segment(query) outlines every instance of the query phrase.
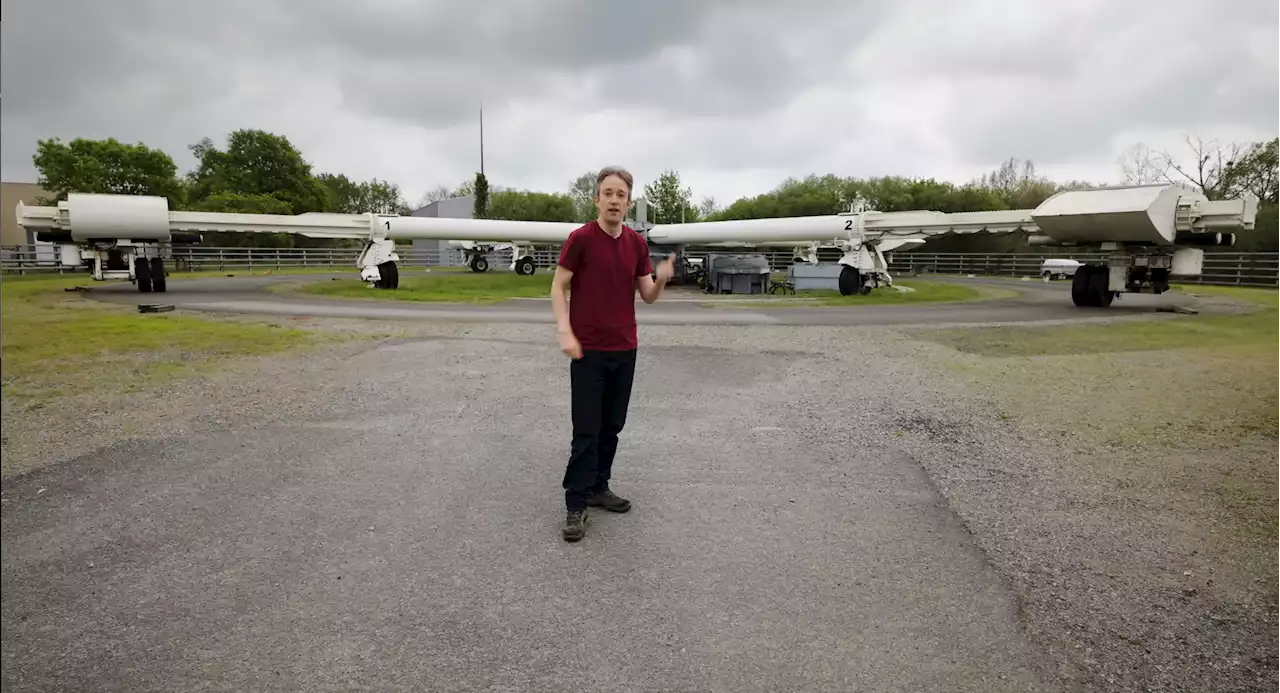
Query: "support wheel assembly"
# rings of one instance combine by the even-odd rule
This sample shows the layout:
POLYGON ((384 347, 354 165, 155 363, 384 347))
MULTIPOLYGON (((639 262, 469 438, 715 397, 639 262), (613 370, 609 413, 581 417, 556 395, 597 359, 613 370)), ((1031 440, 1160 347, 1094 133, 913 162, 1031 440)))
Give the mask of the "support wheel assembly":
POLYGON ((144 257, 135 257, 134 262, 134 269, 136 286, 138 291, 142 293, 148 293, 152 292, 153 286, 151 272, 151 265, 148 259, 144 257))
POLYGON ((1105 307, 1110 306, 1116 294, 1109 290, 1109 269, 1106 265, 1086 264, 1079 267, 1075 273, 1072 283, 1071 292, 1072 300, 1075 305, 1081 307, 1105 307))
POLYGON ((159 257, 150 258, 150 274, 153 291, 162 293, 166 291, 166 270, 163 259, 159 257))
POLYGON ((471 259, 469 264, 472 271, 480 273, 486 272, 489 268, 489 264, 487 258, 482 255, 474 255, 471 259))
POLYGON ((387 289, 397 289, 399 284, 398 267, 397 263, 393 261, 389 261, 380 264, 378 267, 380 278, 376 283, 376 288, 387 289))
POLYGON ((844 296, 852 295, 861 291, 863 284, 860 271, 852 266, 843 265, 838 280, 838 286, 840 294, 844 296))
POLYGON ((536 267, 534 260, 530 257, 524 257, 517 260, 515 264, 515 270, 518 275, 531 275, 535 273, 536 267))

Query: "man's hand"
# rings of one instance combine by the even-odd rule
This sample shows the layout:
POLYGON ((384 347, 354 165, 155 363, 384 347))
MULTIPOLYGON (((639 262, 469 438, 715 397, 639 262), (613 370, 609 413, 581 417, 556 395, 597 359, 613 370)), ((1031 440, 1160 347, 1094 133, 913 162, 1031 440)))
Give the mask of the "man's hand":
POLYGON ((565 355, 572 359, 577 360, 582 358, 582 350, 581 345, 572 331, 561 331, 558 333, 560 346, 565 355))
POLYGON ((667 282, 673 277, 675 269, 674 266, 675 254, 670 254, 666 260, 660 263, 656 269, 656 281, 663 284, 667 282))

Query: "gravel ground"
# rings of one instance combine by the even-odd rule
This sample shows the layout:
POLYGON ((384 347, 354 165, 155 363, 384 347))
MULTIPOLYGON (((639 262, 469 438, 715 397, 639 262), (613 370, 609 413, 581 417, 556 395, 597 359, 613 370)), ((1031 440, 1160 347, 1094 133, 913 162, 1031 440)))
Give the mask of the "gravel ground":
POLYGON ((1070 661, 1067 674, 1097 691, 1275 691, 1277 686, 1276 445, 1274 414, 1275 372, 1238 372, 1216 353, 1149 352, 1019 359, 964 358, 943 347, 916 343, 913 350, 920 363, 932 363, 934 399, 958 404, 947 421, 926 410, 900 418, 904 448, 924 465, 1020 597, 1024 620, 1055 661, 1070 661), (1137 388, 1155 399, 1138 414, 1116 397, 1100 405, 1091 393, 1105 391, 1117 381, 1152 384, 1137 388), (1254 422, 1270 396, 1270 425, 1212 430, 1197 423, 1216 418, 1254 422))
MULTIPOLYGON (((649 557, 737 582, 682 583, 700 596, 682 605, 702 618, 668 623, 669 647, 697 652, 705 669, 640 650, 633 668, 602 671, 581 647, 571 648, 569 659, 602 677, 718 689, 867 685, 880 690, 1103 690, 1108 691, 1275 690, 1275 560, 1252 593, 1241 578, 1213 584, 1213 565, 1184 550, 1177 509, 1158 497, 1149 504, 1175 518, 1160 525, 1125 524, 1140 495, 1102 486, 1059 461, 1065 453, 1002 417, 1002 402, 921 365, 926 358, 949 358, 941 347, 907 340, 889 328, 641 327, 643 388, 625 444, 658 454, 653 468, 632 471, 634 481, 663 496, 696 491, 704 505, 643 536, 670 554, 658 559, 647 546, 607 537, 649 557), (975 590, 972 604, 926 615, 918 604, 868 601, 818 578, 842 552, 893 551, 886 542, 928 547, 917 537, 848 523, 871 505, 884 504, 933 517, 914 497, 893 495, 920 487, 938 495, 942 513, 924 530, 945 539, 927 554, 905 554, 889 580, 905 580, 913 597, 949 589, 975 590), (744 501, 771 519, 751 519, 740 531, 761 544, 743 545, 723 536, 712 546, 677 521, 712 526, 744 501), (808 634, 786 623, 809 606, 768 592, 785 582, 807 598, 840 598, 824 606, 836 621, 807 621, 808 634), (742 626, 743 615, 718 610, 737 599, 781 619, 775 626, 742 626), (991 571, 990 581, 978 585, 941 572, 939 557, 981 576, 991 571), (867 626, 891 631, 854 637, 848 630, 861 614, 867 626), (789 552, 797 564, 783 568, 760 551, 789 552), (716 621, 745 628, 742 641, 715 630, 716 621), (763 574, 737 573, 745 556, 765 566, 763 574), (743 369, 761 366, 778 369, 752 379, 743 369), (885 659, 885 642, 895 645, 901 660, 885 659), (1000 671, 969 660, 980 652, 1000 671), (936 640, 976 628, 954 643, 936 640), (812 525, 820 507, 828 526, 812 525), (768 662, 781 651, 794 661, 768 662), (715 495, 730 488, 738 500, 715 495)), ((37 481, 61 482, 60 466, 87 477, 139 465, 132 457, 184 437, 191 447, 234 432, 266 463, 289 446, 326 445, 329 428, 363 421, 391 383, 413 408, 367 426, 369 436, 405 436, 428 456, 469 455, 445 429, 474 424, 474 435, 501 442, 481 455, 520 448, 519 432, 542 430, 532 416, 565 416, 561 381, 528 364, 558 359, 549 331, 530 325, 379 324, 384 342, 352 341, 303 359, 248 359, 211 376, 178 384, 158 397, 70 398, 60 408, 5 417, 5 453, 56 467, 5 483, 5 688, 19 688, 9 633, 20 611, 11 572, 35 535, 11 543, 14 528, 41 524, 25 513, 37 481), (547 407, 501 422, 485 412, 530 389, 547 395, 547 407), (311 421, 310 437, 269 445, 269 432, 311 421)), ((640 599, 627 624, 642 642, 665 630, 653 618, 673 618, 654 576, 631 578, 649 592, 631 596, 588 589, 594 599, 640 599)), ((355 639, 321 649, 348 675, 384 656, 355 639)), ((476 574, 481 593, 498 594, 499 606, 469 605, 519 619, 529 599, 562 599, 551 593, 506 594, 476 574)), ((429 656, 426 669, 461 677, 475 650, 429 656)), ((538 496, 547 479, 527 478, 527 461, 499 456, 471 459, 472 465, 508 465, 538 496)), ((371 461, 369 467, 392 476, 358 481, 357 496, 378 485, 417 487, 421 482, 371 461)), ((475 569, 528 571, 542 558, 512 555, 475 569)), ((551 487, 547 506, 520 513, 524 522, 554 523, 558 490, 551 487)), ((506 658, 480 680, 515 685, 517 661, 506 658)), ((564 446, 557 433, 538 434, 535 447, 557 455, 564 446)), ((351 331, 367 322, 311 319, 310 326, 351 331)), ((289 661, 286 675, 324 687, 342 680, 319 681, 289 661)), ((463 508, 447 501, 442 509, 420 509, 438 523, 463 508)), ((587 568, 592 580, 619 580, 622 573, 602 566, 587 568)), ((481 633, 530 643, 486 620, 481 633)), ((579 626, 580 637, 609 638, 606 625, 579 626)), ((358 573, 405 568, 392 557, 390 565, 346 566, 358 573)), ((319 474, 343 473, 318 447, 319 474)), ((467 620, 451 604, 432 602, 462 628, 467 620)), ((291 488, 303 472, 289 464, 280 482, 291 488)), ((597 645, 606 659, 626 653, 618 643, 597 645)), ((456 461, 446 466, 454 482, 472 472, 456 461)), ((524 679, 523 690, 554 687, 549 679, 524 679)), ((297 509, 310 522, 324 521, 302 499, 297 509)), ((424 538, 400 537, 381 548, 392 551, 424 538)), ((379 607, 346 592, 332 595, 375 610, 379 607)), ((356 630, 365 636, 396 623, 381 621, 356 630)), ((463 598, 469 591, 436 583, 434 589, 463 598)), ((555 538, 553 524, 535 530, 542 543, 555 538)), ((553 650, 529 655, 552 669, 553 650)), ((504 501, 500 497, 477 502, 489 514, 504 501)), ((275 614, 283 622, 304 628, 311 621, 275 614)), ((389 509, 346 509, 357 514, 389 513, 389 509)), ((634 570, 678 571, 662 563, 634 570)), ((66 561, 53 542, 50 560, 66 561)))

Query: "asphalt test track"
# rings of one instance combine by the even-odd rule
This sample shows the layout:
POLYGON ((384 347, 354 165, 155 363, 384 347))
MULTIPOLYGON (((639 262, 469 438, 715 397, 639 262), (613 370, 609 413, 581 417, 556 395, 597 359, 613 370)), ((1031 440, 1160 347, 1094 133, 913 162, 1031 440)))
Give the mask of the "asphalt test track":
MULTIPOLYGON (((637 322, 642 325, 808 325, 815 326, 971 324, 1074 321, 1150 315, 1174 305, 1175 300, 1167 296, 1124 294, 1108 308, 1079 308, 1070 301, 1070 281, 1045 282, 974 278, 937 278, 942 281, 983 285, 1018 292, 1016 297, 965 302, 812 307, 768 307, 764 305, 711 307, 707 303, 715 298, 683 287, 671 287, 655 305, 638 301, 637 322)), ((267 285, 285 282, 330 281, 330 275, 294 275, 239 277, 188 279, 172 276, 165 294, 143 294, 127 283, 96 285, 86 295, 95 299, 130 304, 169 304, 184 310, 293 316, 519 323, 553 323, 547 299, 513 299, 494 305, 447 304, 381 299, 337 299, 266 292, 267 285)), ((332 277, 351 279, 350 272, 332 277)))

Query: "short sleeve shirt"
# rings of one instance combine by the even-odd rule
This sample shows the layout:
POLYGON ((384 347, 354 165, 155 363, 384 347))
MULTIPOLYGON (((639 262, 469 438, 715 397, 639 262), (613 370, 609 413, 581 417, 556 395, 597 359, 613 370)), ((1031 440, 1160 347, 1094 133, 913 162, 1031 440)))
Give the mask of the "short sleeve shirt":
POLYGON ((594 220, 572 232, 561 248, 558 264, 573 272, 570 284, 569 311, 571 328, 585 351, 623 351, 637 349, 637 327, 635 309, 636 279, 653 271, 647 243, 638 232, 624 225, 617 239, 611 236, 594 220))

